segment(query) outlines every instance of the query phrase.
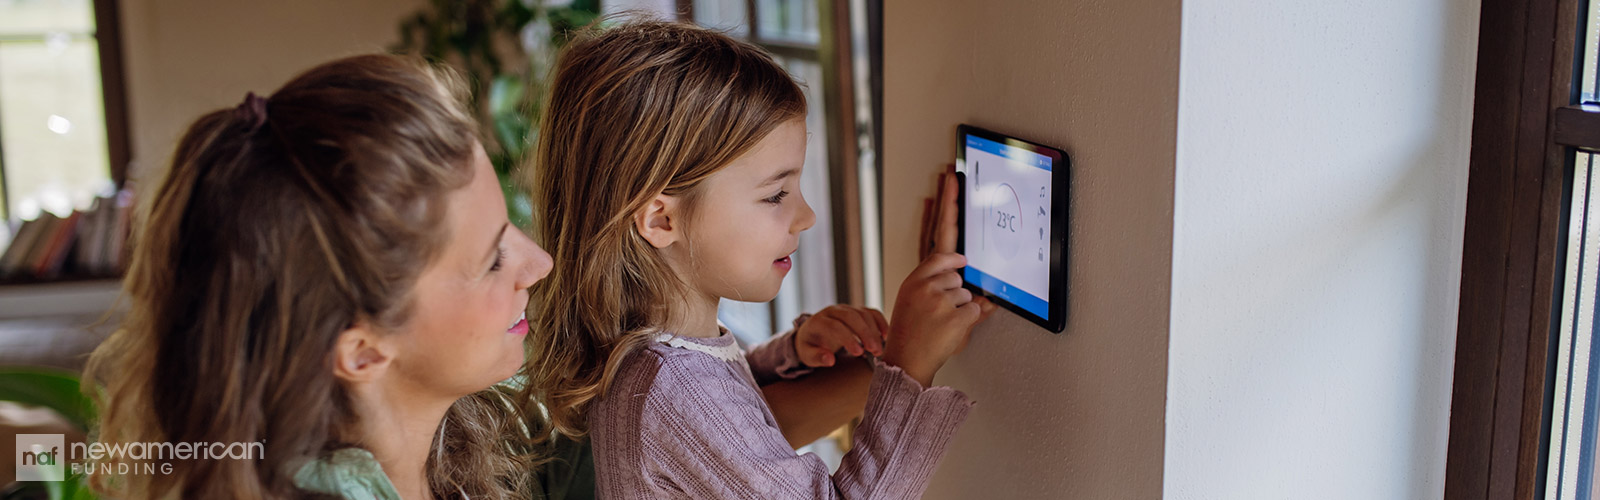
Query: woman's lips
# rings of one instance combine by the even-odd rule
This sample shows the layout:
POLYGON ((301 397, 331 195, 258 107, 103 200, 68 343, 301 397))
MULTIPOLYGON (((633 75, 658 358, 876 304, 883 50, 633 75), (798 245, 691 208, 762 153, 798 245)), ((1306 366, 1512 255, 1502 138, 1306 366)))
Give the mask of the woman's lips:
POLYGON ((525 313, 518 318, 518 319, 512 326, 507 329, 507 333, 515 335, 525 335, 528 333, 529 327, 525 317, 525 313))

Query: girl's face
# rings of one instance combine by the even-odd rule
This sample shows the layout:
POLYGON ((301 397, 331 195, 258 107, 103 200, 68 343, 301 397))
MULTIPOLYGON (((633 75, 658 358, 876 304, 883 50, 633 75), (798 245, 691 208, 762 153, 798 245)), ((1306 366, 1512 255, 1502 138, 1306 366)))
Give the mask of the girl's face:
POLYGON ((481 146, 477 146, 473 161, 474 174, 470 185, 447 194, 447 214, 445 222, 450 237, 439 256, 421 273, 413 291, 413 315, 392 339, 394 355, 390 369, 402 386, 454 398, 473 393, 514 375, 525 360, 523 342, 529 327, 523 316, 529 299, 528 288, 549 273, 553 259, 516 227, 509 224, 504 197, 497 178, 481 146))
POLYGON ((800 191, 800 176, 805 156, 806 132, 803 118, 782 123, 744 155, 705 180, 686 233, 690 244, 684 249, 691 264, 690 285, 707 294, 739 301, 766 302, 776 297, 781 282, 792 266, 790 256, 797 250, 799 233, 811 227, 817 218, 800 191))

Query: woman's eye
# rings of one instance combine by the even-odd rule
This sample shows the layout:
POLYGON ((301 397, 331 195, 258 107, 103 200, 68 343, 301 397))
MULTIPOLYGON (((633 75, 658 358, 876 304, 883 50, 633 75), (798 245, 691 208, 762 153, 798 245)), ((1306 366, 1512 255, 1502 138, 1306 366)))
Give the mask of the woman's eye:
POLYGON ((787 191, 781 191, 773 196, 763 199, 764 202, 772 204, 778 204, 790 193, 787 191))
POLYGON ((500 270, 506 255, 506 252, 504 248, 500 248, 502 249, 498 249, 496 257, 493 264, 490 269, 491 272, 500 270))

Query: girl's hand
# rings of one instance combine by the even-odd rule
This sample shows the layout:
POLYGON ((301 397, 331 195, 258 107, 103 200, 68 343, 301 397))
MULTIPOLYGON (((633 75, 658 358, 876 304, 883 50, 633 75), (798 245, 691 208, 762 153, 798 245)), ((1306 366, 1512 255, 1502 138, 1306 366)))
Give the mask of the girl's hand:
POLYGON ((964 349, 974 325, 993 313, 997 306, 982 297, 974 298, 970 292, 962 287, 961 269, 967 264, 965 257, 954 253, 959 233, 957 196, 959 187, 951 165, 940 177, 937 201, 929 200, 925 205, 922 262, 902 284, 897 297, 884 361, 899 367, 925 387, 931 385, 934 374, 953 355, 964 349))
MULTIPOLYGON (((925 261, 931 255, 937 253, 955 253, 959 234, 959 211, 958 198, 959 184, 954 164, 948 164, 945 171, 939 175, 936 197, 924 199, 918 260, 925 261)), ((979 323, 986 319, 999 308, 986 298, 978 296, 975 301, 979 303, 982 313, 979 323)))
POLYGON ((965 347, 972 328, 984 315, 983 303, 974 301, 971 292, 962 287, 962 278, 958 271, 967 264, 965 257, 954 253, 936 253, 924 260, 901 285, 896 301, 884 361, 900 368, 908 375, 926 387, 931 385, 933 377, 946 361, 965 347))
POLYGON ((842 350, 850 356, 861 356, 865 351, 881 357, 884 352, 884 338, 888 331, 888 322, 880 311, 868 308, 840 304, 828 307, 810 317, 798 329, 793 340, 801 362, 806 366, 815 368, 834 366, 837 353, 842 350))

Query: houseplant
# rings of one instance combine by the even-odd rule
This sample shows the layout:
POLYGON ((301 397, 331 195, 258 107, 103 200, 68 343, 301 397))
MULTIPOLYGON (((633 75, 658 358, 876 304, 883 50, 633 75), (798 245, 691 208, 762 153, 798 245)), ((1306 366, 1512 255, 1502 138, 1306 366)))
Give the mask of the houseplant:
MULTIPOLYGON (((95 421, 96 413, 93 402, 82 391, 79 378, 75 373, 60 369, 36 367, 13 366, 0 368, 0 400, 53 410, 80 433, 87 433, 95 421)), ((89 487, 85 476, 77 473, 68 473, 65 481, 16 483, 0 490, 0 500, 48 499, 53 500, 89 500, 98 498, 89 487)))
POLYGON ((515 183, 518 164, 536 143, 537 123, 550 67, 558 50, 571 38, 572 32, 596 21, 599 17, 598 0, 432 0, 429 6, 406 18, 400 26, 401 42, 392 48, 395 52, 418 55, 453 67, 468 80, 472 110, 485 133, 482 139, 505 193, 512 222, 526 229, 531 221, 531 204, 525 190, 515 183))

